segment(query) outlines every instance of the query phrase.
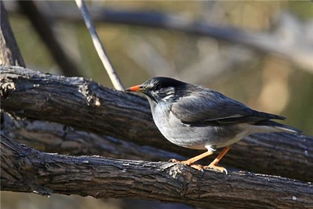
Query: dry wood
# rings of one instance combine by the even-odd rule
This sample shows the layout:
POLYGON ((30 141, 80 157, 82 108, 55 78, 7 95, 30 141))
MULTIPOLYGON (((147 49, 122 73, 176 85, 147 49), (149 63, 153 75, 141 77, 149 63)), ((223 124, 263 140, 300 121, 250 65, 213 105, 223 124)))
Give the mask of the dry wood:
POLYGON ((2 113, 1 119, 2 117, 1 126, 2 130, 5 135, 9 136, 18 142, 29 146, 41 151, 64 154, 77 155, 99 155, 107 157, 115 158, 157 161, 161 160, 166 161, 169 159, 184 159, 183 157, 174 153, 149 146, 140 145, 127 141, 107 136, 103 136, 96 134, 83 131, 77 130, 69 126, 57 123, 44 121, 20 119, 14 118, 8 114, 2 113))
POLYGON ((76 3, 79 9, 80 10, 86 26, 91 36, 93 44, 104 67, 115 89, 120 90, 124 90, 124 87, 114 68, 101 41, 98 35, 94 25, 91 18, 90 14, 84 0, 75 0, 76 3))
POLYGON ((45 195, 49 195, 53 193, 87 195, 99 198, 109 197, 122 198, 133 198, 150 199, 184 203, 206 208, 311 208, 313 204, 313 186, 310 184, 284 178, 243 172, 232 172, 228 175, 209 171, 201 172, 180 164, 160 162, 154 162, 123 160, 113 160, 97 157, 90 157, 84 156, 76 157, 44 153, 25 146, 20 145, 3 136, 1 143, 1 184, 3 190, 23 192, 33 192, 45 195))
MULTIPOLYGON (((171 144, 162 137, 153 123, 147 102, 143 98, 122 92, 109 89, 82 78, 69 78, 37 72, 23 68, 11 67, 9 68, 2 68, 0 76, 1 82, 0 88, 2 107, 3 109, 16 115, 33 119, 50 121, 72 126, 78 129, 129 141, 142 145, 147 145, 187 156, 191 156, 197 154, 198 152, 181 148, 171 144)), ((262 134, 249 137, 236 144, 228 155, 223 159, 222 164, 239 168, 251 171, 277 175, 308 181, 312 181, 313 173, 309 172, 313 165, 313 141, 312 137, 301 135, 297 136, 295 135, 275 133, 276 134, 262 134)))
MULTIPOLYGON (((162 141, 159 134, 151 121, 151 117, 146 102, 141 98, 110 90, 89 81, 79 78, 69 78, 40 73, 22 68, 12 67, 0 67, 0 85, 1 107, 15 115, 35 119, 59 122, 64 124, 51 123, 46 121, 35 121, 15 119, 5 113, 1 112, 1 145, 0 149, 1 157, 1 190, 21 192, 33 192, 48 196, 53 193, 87 195, 99 198, 108 197, 149 199, 184 203, 205 208, 311 208, 313 204, 313 189, 311 184, 283 178, 242 172, 231 171, 228 175, 207 171, 201 172, 182 165, 170 163, 123 160, 113 160, 97 157, 89 157, 85 156, 77 157, 45 153, 14 142, 4 135, 8 135, 33 145, 38 144, 44 146, 49 151, 54 150, 65 153, 69 149, 71 154, 76 151, 90 153, 115 151, 112 155, 128 155, 148 158, 155 155, 159 156, 159 149, 147 150, 143 147, 132 142, 127 142, 113 137, 125 139, 166 149, 168 142, 162 141), (98 135, 66 127, 72 125, 82 130, 90 131, 100 134, 98 135), (115 142, 122 143, 114 146, 115 142), (127 152, 127 148, 134 149, 127 152), (108 136, 98 136, 104 134, 108 136), (150 137, 154 140, 149 141, 150 137)), ((282 154, 298 154, 300 168, 304 170, 311 166, 312 160, 311 152, 312 138, 302 136, 280 135, 264 135, 263 144, 254 137, 249 140, 255 143, 256 147, 261 148, 260 152, 273 149, 273 136, 287 141, 280 142, 281 154, 272 162, 281 163, 282 154), (295 140, 294 144, 289 140, 295 140)), ((295 172, 299 179, 310 178, 309 172, 295 172)), ((249 148, 249 144, 242 143, 235 151, 249 148)), ((172 145, 168 149, 183 153, 183 150, 172 145)), ((290 165, 294 169, 296 161, 292 161, 290 165)), ((245 156, 241 156, 241 161, 246 161, 245 156)), ((284 164, 278 164, 279 169, 283 168, 284 164)), ((8 46, 1 46, 1 51, 8 46)), ((171 153, 163 152, 165 156, 171 153)), ((11 53, 8 58, 13 58, 11 53)), ((235 158, 240 160, 240 155, 235 158)))
POLYGON ((20 52, 13 34, 12 30, 8 21, 7 13, 5 9, 2 1, 0 1, 0 65, 5 66, 10 65, 14 65, 25 66, 24 61, 20 54, 20 52))

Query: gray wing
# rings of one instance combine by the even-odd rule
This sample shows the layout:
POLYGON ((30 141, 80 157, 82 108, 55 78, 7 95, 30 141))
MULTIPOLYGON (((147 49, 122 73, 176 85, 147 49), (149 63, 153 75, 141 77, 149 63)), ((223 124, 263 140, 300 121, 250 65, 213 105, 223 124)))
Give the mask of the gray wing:
POLYGON ((284 119, 284 117, 280 116, 256 111, 235 100, 229 98, 218 92, 205 89, 207 90, 193 92, 193 94, 188 96, 182 97, 174 103, 171 107, 171 112, 179 119, 184 123, 188 124, 199 125, 213 124, 220 125, 232 124, 241 123, 256 123, 260 121, 268 120, 273 119, 284 119))

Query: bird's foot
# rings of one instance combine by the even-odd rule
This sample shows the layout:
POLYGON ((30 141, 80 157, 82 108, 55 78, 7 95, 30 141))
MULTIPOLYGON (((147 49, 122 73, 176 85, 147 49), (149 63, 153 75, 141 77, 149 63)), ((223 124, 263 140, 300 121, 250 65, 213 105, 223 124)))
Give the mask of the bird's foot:
POLYGON ((174 159, 169 159, 169 162, 174 163, 180 163, 181 161, 174 159))
POLYGON ((169 162, 176 163, 180 163, 185 165, 189 165, 188 166, 192 164, 187 160, 185 161, 181 161, 174 159, 170 159, 169 162))
POLYGON ((212 170, 223 173, 227 174, 228 173, 226 169, 223 167, 217 166, 213 164, 211 164, 207 166, 203 166, 203 169, 207 169, 212 170))
POLYGON ((203 171, 204 166, 199 164, 191 164, 190 161, 186 160, 187 161, 181 161, 174 159, 170 159, 169 162, 176 163, 178 163, 189 166, 197 170, 202 171, 203 171))
POLYGON ((189 166, 197 170, 202 171, 204 170, 204 166, 199 164, 193 164, 189 166))

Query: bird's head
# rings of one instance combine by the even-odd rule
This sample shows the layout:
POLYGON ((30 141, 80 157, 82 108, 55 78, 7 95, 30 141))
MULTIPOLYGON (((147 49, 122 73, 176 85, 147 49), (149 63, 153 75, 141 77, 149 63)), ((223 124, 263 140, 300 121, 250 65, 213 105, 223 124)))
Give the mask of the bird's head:
POLYGON ((134 92, 140 92, 144 94, 150 99, 156 102, 157 103, 160 101, 173 100, 175 96, 175 93, 177 89, 181 89, 185 87, 187 83, 166 77, 155 77, 151 79, 150 79, 139 85, 136 85, 129 88, 125 91, 134 92))

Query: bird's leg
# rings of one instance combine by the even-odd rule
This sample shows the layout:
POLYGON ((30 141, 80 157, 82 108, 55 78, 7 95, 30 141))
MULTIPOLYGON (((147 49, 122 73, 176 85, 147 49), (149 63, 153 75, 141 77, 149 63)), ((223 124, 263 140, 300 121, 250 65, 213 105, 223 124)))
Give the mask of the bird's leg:
POLYGON ((214 153, 212 151, 208 151, 206 152, 205 152, 201 154, 189 159, 185 161, 183 161, 179 162, 186 165, 190 165, 197 161, 198 161, 204 158, 205 157, 209 156, 210 155, 214 153))
POLYGON ((175 162, 182 163, 182 164, 190 166, 198 170, 203 170, 203 166, 199 165, 192 165, 193 163, 210 155, 214 152, 210 151, 206 151, 208 152, 205 152, 201 154, 189 159, 184 161, 180 161, 172 159, 171 162, 175 162))
POLYGON ((204 166, 203 168, 205 169, 207 168, 215 170, 223 173, 224 171, 227 175, 227 170, 223 167, 217 166, 217 165, 220 161, 227 153, 230 149, 230 147, 225 147, 222 151, 208 166, 204 166))

